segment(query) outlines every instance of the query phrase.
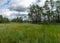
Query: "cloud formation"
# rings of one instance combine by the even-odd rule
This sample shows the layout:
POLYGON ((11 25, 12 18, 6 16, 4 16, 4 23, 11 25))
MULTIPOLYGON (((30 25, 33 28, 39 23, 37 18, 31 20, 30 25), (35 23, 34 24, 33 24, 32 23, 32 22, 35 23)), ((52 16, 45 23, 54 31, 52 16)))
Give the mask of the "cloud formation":
MULTIPOLYGON (((31 4, 36 3, 37 0, 8 0, 8 1, 7 0, 0 0, 1 3, 4 1, 4 2, 8 2, 3 5, 3 8, 2 7, 0 7, 0 14, 2 14, 4 16, 8 17, 10 19, 16 17, 16 16, 22 16, 22 15, 25 15, 28 14, 27 9, 31 4), (7 6, 5 6, 6 4, 7 6), (5 7, 4 6, 5 6, 5 7)), ((44 3, 44 0, 41 1, 40 5, 44 3), (43 2, 43 3, 42 2, 43 2)))

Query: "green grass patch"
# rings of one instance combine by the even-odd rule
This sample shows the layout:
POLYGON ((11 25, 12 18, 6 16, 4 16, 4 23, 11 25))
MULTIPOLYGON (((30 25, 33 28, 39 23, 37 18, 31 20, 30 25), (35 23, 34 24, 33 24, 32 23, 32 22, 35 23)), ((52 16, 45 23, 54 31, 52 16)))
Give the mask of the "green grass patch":
POLYGON ((60 43, 60 25, 58 24, 49 24, 51 25, 43 24, 39 24, 41 25, 36 24, 24 23, 8 23, 6 24, 0 24, 0 43, 60 43))

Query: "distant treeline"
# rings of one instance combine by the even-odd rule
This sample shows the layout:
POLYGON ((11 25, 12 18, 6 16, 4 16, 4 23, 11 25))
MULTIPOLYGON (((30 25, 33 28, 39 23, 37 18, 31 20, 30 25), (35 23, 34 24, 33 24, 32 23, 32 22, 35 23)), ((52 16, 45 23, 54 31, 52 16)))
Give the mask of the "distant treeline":
POLYGON ((21 23, 25 22, 36 23, 60 23, 60 1, 56 1, 56 2, 52 0, 48 1, 48 0, 44 3, 46 4, 42 7, 40 5, 34 4, 30 6, 28 16, 29 16, 27 21, 23 21, 21 17, 19 17, 15 18, 10 21, 9 20, 8 18, 4 17, 3 18, 1 14, 0 17, 0 23, 4 23, 13 22, 17 22, 21 23))
POLYGON ((14 22, 18 22, 22 23, 23 22, 21 17, 13 18, 15 19, 9 20, 8 18, 4 17, 1 15, 0 16, 0 23, 5 23, 14 22))
POLYGON ((0 23, 8 23, 9 21, 9 19, 5 17, 4 18, 1 14, 0 16, 0 23))

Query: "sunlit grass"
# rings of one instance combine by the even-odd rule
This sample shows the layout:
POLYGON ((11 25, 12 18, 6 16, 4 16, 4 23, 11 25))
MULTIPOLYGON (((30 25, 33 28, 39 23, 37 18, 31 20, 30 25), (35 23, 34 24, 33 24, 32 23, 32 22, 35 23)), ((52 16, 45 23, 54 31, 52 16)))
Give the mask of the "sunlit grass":
POLYGON ((60 43, 60 25, 59 24, 53 25, 55 24, 46 25, 48 24, 39 24, 41 25, 36 24, 24 23, 9 23, 5 24, 0 24, 0 43, 60 43))

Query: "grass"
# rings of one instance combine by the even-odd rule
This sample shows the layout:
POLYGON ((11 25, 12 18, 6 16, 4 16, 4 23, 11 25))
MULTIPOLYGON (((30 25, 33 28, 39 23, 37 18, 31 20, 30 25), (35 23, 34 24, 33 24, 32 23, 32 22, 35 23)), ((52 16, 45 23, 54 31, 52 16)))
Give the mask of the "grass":
POLYGON ((0 43, 60 43, 60 25, 58 24, 49 24, 51 25, 43 24, 39 24, 41 25, 36 24, 24 23, 8 23, 6 24, 0 24, 0 43))

